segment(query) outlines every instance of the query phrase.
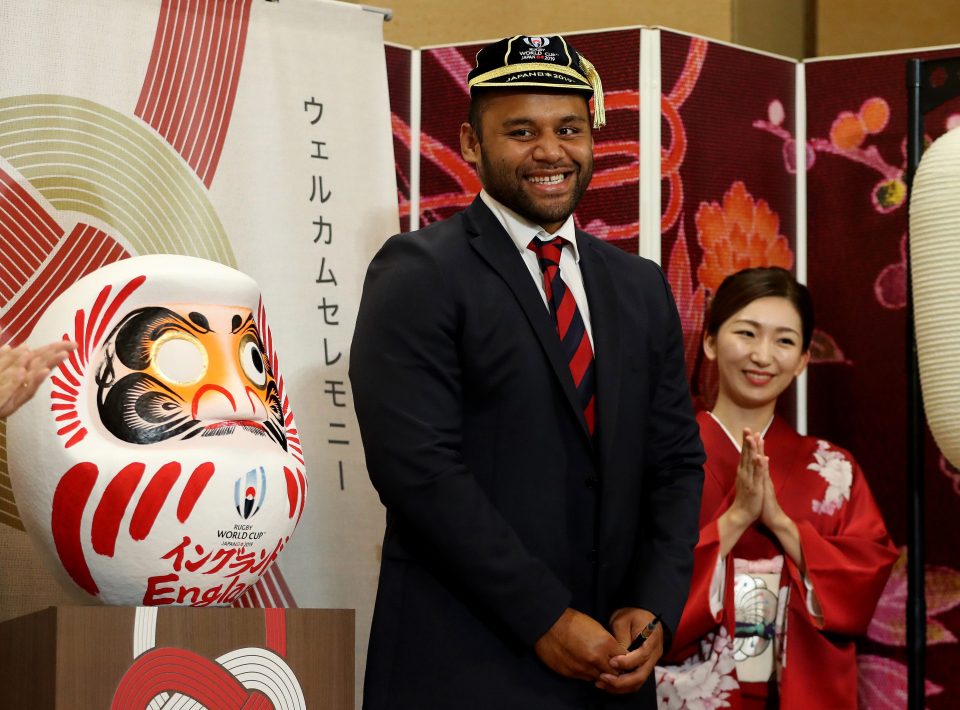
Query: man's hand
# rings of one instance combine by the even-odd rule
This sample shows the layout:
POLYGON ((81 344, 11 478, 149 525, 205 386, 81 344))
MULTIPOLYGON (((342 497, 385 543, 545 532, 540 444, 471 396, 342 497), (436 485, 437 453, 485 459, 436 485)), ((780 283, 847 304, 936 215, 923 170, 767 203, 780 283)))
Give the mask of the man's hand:
POLYGON ((33 350, 24 345, 12 349, 5 345, 0 348, 0 418, 5 417, 12 413, 33 396, 39 386, 49 374, 51 369, 65 360, 76 345, 68 341, 57 341, 33 350))
POLYGON ((622 645, 601 625, 592 618, 568 607, 556 622, 535 644, 534 649, 538 656, 549 668, 563 676, 596 682, 605 675, 613 677, 619 672, 609 663, 611 658, 626 653, 626 647, 622 645))
MULTIPOLYGON (((652 634, 638 650, 616 656, 609 661, 615 672, 601 674, 596 684, 598 688, 614 694, 625 694, 637 691, 652 673, 656 664, 663 652, 663 627, 659 624, 652 634)), ((625 650, 655 616, 647 610, 635 608, 623 608, 616 611, 611 618, 611 626, 615 639, 625 650)))

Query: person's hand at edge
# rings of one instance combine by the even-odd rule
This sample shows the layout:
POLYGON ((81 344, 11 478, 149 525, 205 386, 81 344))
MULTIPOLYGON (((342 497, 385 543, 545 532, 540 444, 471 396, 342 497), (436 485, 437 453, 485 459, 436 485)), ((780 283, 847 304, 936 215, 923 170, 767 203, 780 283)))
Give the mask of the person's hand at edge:
POLYGON ((14 412, 34 395, 40 385, 50 373, 52 369, 64 361, 75 348, 76 344, 70 341, 56 341, 33 350, 22 344, 14 349, 6 345, 0 347, 0 418, 6 417, 14 412))

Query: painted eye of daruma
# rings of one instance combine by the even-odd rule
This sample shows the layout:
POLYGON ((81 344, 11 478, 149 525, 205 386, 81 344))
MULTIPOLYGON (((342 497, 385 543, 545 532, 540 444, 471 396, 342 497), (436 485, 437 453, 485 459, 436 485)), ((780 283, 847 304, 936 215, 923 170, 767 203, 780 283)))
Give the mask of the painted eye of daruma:
POLYGON ((245 339, 241 342, 239 355, 241 366, 245 374, 256 387, 261 388, 265 385, 267 377, 265 364, 260 349, 255 340, 251 339, 245 339))
POLYGON ((170 332, 160 337, 152 346, 152 360, 155 368, 162 377, 170 382, 181 385, 188 385, 196 383, 206 374, 208 366, 208 359, 206 351, 196 340, 181 332, 170 332))

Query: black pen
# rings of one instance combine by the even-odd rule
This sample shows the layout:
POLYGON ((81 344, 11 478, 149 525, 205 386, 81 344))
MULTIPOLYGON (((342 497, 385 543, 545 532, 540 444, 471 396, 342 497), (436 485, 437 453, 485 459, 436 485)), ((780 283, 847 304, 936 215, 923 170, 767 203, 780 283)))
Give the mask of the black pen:
POLYGON ((628 647, 627 652, 632 652, 640 648, 644 643, 653 633, 657 627, 661 619, 661 614, 658 613, 641 631, 628 647))

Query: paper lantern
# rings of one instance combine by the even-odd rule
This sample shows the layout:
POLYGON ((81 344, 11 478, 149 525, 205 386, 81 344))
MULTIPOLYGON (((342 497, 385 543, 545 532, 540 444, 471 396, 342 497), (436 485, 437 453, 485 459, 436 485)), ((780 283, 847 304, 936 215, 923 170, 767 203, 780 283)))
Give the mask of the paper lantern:
POLYGON ((303 511, 306 481, 300 444, 256 283, 246 275, 217 263, 190 257, 161 255, 133 258, 103 267, 73 284, 49 305, 29 338, 32 344, 63 338, 76 340, 80 349, 52 373, 35 397, 8 421, 9 465, 15 498, 25 528, 58 578, 80 599, 127 605, 224 605, 232 603, 265 572, 290 539, 303 511))
POLYGON ((910 252, 917 344, 924 405, 929 425, 937 444, 948 460, 956 466, 960 465, 960 131, 952 130, 936 140, 924 154, 914 179, 910 204, 910 252))

